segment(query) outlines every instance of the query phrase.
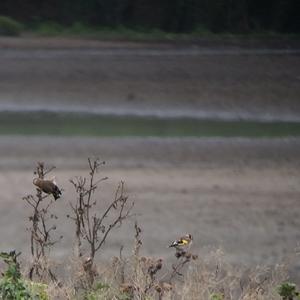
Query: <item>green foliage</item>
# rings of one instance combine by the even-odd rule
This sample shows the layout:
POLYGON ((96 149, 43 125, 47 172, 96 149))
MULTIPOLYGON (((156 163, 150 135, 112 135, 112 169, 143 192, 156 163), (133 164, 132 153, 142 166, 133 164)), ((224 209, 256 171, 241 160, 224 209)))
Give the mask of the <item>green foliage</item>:
POLYGON ((30 292, 32 299, 39 300, 48 300, 50 299, 48 295, 47 290, 48 286, 45 284, 37 282, 30 281, 26 281, 26 284, 30 292))
POLYGON ((32 299, 32 298, 24 280, 21 277, 20 269, 19 265, 17 261, 17 254, 13 251, 9 253, 4 252, 0 254, 0 256, 8 266, 8 267, 0 281, 0 299, 7 300, 23 300, 32 299))
POLYGON ((300 294, 296 289, 296 285, 293 283, 287 282, 285 282, 278 286, 277 290, 280 296, 281 296, 283 300, 293 300, 300 299, 300 294))
POLYGON ((85 24, 81 22, 74 22, 70 27, 66 28, 65 33, 70 33, 68 34, 74 35, 95 34, 96 30, 96 28, 92 28, 92 27, 85 24))
POLYGON ((11 36, 19 36, 23 28, 22 24, 13 19, 9 17, 4 16, 0 16, 0 35, 11 36))
POLYGON ((39 34, 45 36, 54 36, 58 35, 62 33, 64 28, 63 26, 56 22, 48 21, 50 22, 43 22, 41 23, 37 26, 35 31, 39 34))
MULTIPOLYGON (((229 1, 223 0, 214 1, 192 0, 169 0, 159 1, 145 0, 141 1, 123 0, 78 0, 74 2, 69 0, 55 1, 52 5, 40 0, 40 5, 32 5, 30 1, 9 0, 11 1, 0 1, 0 10, 13 17, 29 24, 51 20, 69 27, 73 23, 86 24, 93 26, 115 27, 122 26, 133 28, 139 27, 151 29, 156 28, 169 32, 185 33, 197 30, 199 24, 210 31, 218 33, 228 32, 233 33, 247 33, 263 31, 272 31, 286 33, 300 33, 299 12, 299 0, 280 0, 266 1, 256 0, 248 1, 233 0, 229 1)), ((41 30, 53 34, 57 28, 50 22, 46 27, 42 26, 41 30)))
POLYGON ((218 293, 214 293, 210 295, 210 300, 223 300, 224 298, 224 296, 222 294, 218 293))
POLYGON ((86 297, 85 295, 85 300, 94 300, 101 299, 105 296, 106 296, 109 289, 110 289, 109 285, 108 285, 100 282, 96 283, 92 290, 87 292, 86 297))
POLYGON ((84 300, 103 300, 110 299, 123 300, 127 300, 132 299, 125 293, 121 293, 117 290, 111 287, 107 284, 101 282, 97 282, 92 289, 87 291, 84 297, 84 300))
POLYGON ((212 31, 207 28, 206 26, 202 25, 197 25, 193 31, 192 30, 192 35, 199 36, 211 36, 213 35, 212 31))
MULTIPOLYGON (((118 295, 116 299, 119 300, 132 300, 132 296, 126 293, 122 293, 118 295)), ((145 299, 146 300, 153 300, 147 297, 145 299)))
MULTIPOLYGON (((65 26, 55 22, 42 22, 30 28, 36 34, 40 36, 72 36, 87 37, 105 40, 108 39, 141 41, 150 40, 168 40, 183 39, 188 35, 169 33, 164 31, 156 28, 150 29, 146 29, 138 27, 134 28, 130 28, 122 25, 114 26, 91 26, 81 22, 75 22, 69 26, 65 26)), ((194 31, 191 35, 199 35, 199 32, 194 31)))
POLYGON ((16 254, 14 250, 8 253, 4 252, 0 253, 0 256, 8 266, 7 270, 4 272, 3 276, 0 281, 0 300, 48 300, 49 298, 46 292, 47 286, 40 283, 30 282, 23 279, 20 272, 20 268, 17 258, 20 253, 16 254))
POLYGON ((38 23, 38 25, 32 27, 32 30, 39 35, 44 36, 49 36, 68 35, 91 36, 93 37, 97 35, 98 29, 94 27, 89 26, 81 22, 75 22, 70 26, 65 26, 57 22, 52 21, 48 21, 46 22, 42 22, 38 23))

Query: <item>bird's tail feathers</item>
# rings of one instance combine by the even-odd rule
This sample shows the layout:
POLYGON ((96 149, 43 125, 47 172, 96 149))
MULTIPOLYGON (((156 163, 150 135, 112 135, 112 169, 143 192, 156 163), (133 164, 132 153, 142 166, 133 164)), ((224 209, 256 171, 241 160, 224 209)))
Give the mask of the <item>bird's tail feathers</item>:
POLYGON ((170 246, 169 244, 169 248, 172 247, 177 247, 178 245, 178 241, 174 241, 170 246))
POLYGON ((53 191, 53 195, 55 200, 59 199, 62 194, 61 190, 56 186, 55 185, 55 190, 53 191))

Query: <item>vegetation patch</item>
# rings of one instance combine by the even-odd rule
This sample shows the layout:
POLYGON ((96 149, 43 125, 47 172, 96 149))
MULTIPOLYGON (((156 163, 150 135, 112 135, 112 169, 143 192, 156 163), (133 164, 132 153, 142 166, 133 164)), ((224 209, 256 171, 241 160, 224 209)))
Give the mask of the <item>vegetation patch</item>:
MULTIPOLYGON (((170 244, 170 262, 159 257, 143 255, 143 230, 132 213, 133 203, 126 194, 124 182, 119 184, 113 197, 108 202, 104 202, 99 187, 108 179, 100 174, 105 163, 97 159, 88 159, 87 175, 70 178, 70 183, 73 187, 74 199, 68 203, 71 213, 65 217, 74 224, 74 232, 70 233, 75 239, 73 249, 70 249, 69 261, 60 266, 60 273, 50 262, 50 253, 61 238, 55 238, 57 217, 52 211, 57 202, 45 186, 37 187, 34 194, 26 195, 23 199, 31 212, 28 229, 32 260, 29 272, 22 272, 19 261, 19 254, 15 250, 0 253, 0 258, 5 262, 6 267, 0 280, 0 300, 49 300, 54 299, 77 300, 165 300, 173 299, 184 300, 299 300, 299 293, 296 284, 288 281, 288 264, 281 263, 271 267, 258 267, 251 269, 234 266, 226 261, 224 253, 219 248, 204 255, 195 254, 190 250, 192 235, 188 234, 170 244), (132 255, 123 256, 123 247, 120 248, 119 255, 111 258, 106 265, 99 266, 95 260, 96 255, 102 251, 104 242, 109 240, 111 231, 116 230, 125 222, 134 217, 134 220, 132 255)), ((55 168, 46 165, 42 162, 38 162, 33 176, 47 184, 55 168)), ((297 256, 294 260, 289 257, 289 264, 295 263, 297 256)))
POLYGON ((9 17, 4 16, 0 16, 0 37, 1 35, 8 36, 19 36, 21 33, 23 29, 23 25, 15 20, 9 17))
POLYGON ((300 122, 271 122, 237 121, 206 120, 191 118, 164 118, 152 117, 126 116, 103 115, 71 113, 52 113, 48 112, 20 113, 4 112, 0 114, 0 134, 5 135, 15 134, 22 135, 47 135, 70 136, 116 136, 120 137, 131 136, 136 136, 145 137, 149 136, 164 137, 275 137, 300 136, 300 122))

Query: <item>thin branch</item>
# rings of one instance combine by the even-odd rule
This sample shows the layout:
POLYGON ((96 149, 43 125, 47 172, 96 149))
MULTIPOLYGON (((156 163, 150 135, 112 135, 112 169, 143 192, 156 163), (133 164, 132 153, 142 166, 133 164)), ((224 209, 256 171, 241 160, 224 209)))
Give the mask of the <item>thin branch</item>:
POLYGON ((53 170, 57 167, 53 166, 49 168, 44 171, 43 174, 44 176, 53 171, 53 170))
POLYGON ((125 214, 123 216, 122 214, 125 204, 125 202, 123 202, 121 207, 120 212, 118 216, 113 223, 109 225, 107 230, 106 231, 101 241, 98 245, 95 250, 98 251, 105 242, 106 239, 110 231, 119 223, 120 223, 129 216, 130 212, 132 209, 134 205, 134 203, 133 201, 131 205, 125 214))

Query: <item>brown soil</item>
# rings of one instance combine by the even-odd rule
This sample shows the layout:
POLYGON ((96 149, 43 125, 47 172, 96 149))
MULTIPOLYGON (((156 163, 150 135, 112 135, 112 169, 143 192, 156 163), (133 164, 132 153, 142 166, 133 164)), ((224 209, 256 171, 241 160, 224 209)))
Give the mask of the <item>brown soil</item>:
POLYGON ((221 41, 218 46, 211 47, 192 45, 178 47, 167 45, 87 41, 56 39, 0 39, 0 79, 0 108, 12 105, 26 107, 34 106, 52 108, 64 107, 69 108, 83 107, 92 110, 102 110, 119 111, 123 109, 146 111, 191 111, 195 113, 205 111, 218 113, 227 112, 237 117, 246 113, 254 117, 258 115, 283 117, 290 115, 299 117, 300 111, 299 101, 300 87, 300 64, 299 53, 288 53, 284 42, 280 53, 273 53, 273 48, 261 53, 261 49, 252 49, 250 53, 240 52, 246 50, 242 47, 224 45, 221 41))
POLYGON ((120 246, 125 244, 126 254, 131 251, 133 236, 133 223, 136 218, 143 229, 144 246, 143 250, 145 254, 167 257, 171 255, 166 245, 179 235, 188 231, 194 235, 194 251, 206 252, 209 247, 222 247, 228 259, 234 263, 247 265, 264 264, 273 264, 293 253, 299 239, 300 213, 299 206, 300 182, 299 161, 299 139, 277 140, 215 139, 132 139, 46 138, 1 137, 1 165, 0 188, 2 192, 1 201, 1 227, 2 247, 6 249, 16 248, 28 254, 29 246, 29 233, 25 231, 28 224, 29 211, 21 199, 24 195, 35 192, 32 183, 34 165, 37 160, 43 160, 56 165, 58 169, 54 173, 60 186, 64 189, 64 196, 56 204, 56 210, 59 216, 57 234, 64 234, 64 240, 55 247, 54 254, 61 258, 69 255, 74 235, 71 222, 65 217, 70 211, 69 202, 74 200, 75 195, 69 180, 78 175, 87 175, 86 157, 96 155, 106 160, 107 164, 99 176, 108 176, 98 194, 105 204, 110 200, 119 181, 125 180, 129 197, 136 203, 135 210, 137 217, 130 220, 120 230, 116 230, 106 244, 99 258, 117 254, 120 246))

